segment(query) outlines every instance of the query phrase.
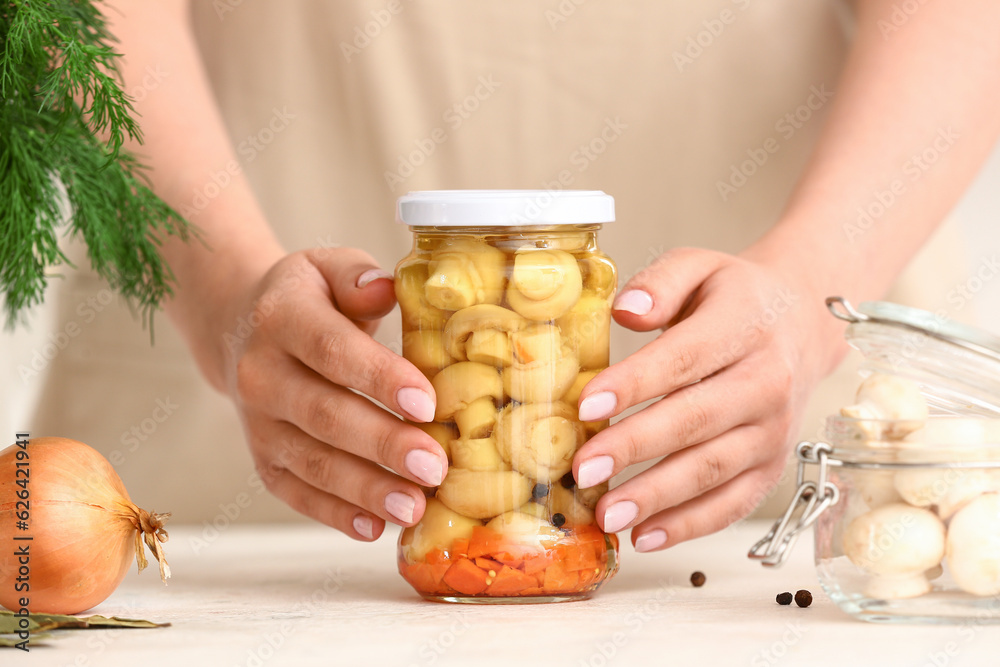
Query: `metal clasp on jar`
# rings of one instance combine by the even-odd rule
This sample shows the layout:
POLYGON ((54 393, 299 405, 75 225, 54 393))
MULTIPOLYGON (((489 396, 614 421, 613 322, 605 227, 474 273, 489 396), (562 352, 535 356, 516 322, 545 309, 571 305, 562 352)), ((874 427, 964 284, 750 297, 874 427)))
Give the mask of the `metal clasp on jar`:
POLYGON ((751 548, 748 554, 748 558, 760 560, 763 566, 780 566, 787 558, 799 534, 811 526, 825 510, 837 503, 839 499, 839 489, 834 483, 828 480, 828 458, 832 451, 832 447, 825 443, 813 443, 805 440, 797 445, 796 452, 798 463, 796 478, 797 489, 789 506, 782 517, 775 522, 767 534, 751 548), (804 480, 805 467, 810 464, 817 464, 819 468, 818 478, 815 482, 804 480), (790 529, 789 526, 802 505, 801 513, 790 529))

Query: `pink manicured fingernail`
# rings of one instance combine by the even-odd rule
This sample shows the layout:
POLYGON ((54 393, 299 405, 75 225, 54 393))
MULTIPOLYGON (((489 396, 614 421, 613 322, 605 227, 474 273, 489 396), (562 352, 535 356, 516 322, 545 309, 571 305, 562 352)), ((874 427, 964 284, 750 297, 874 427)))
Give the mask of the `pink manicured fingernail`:
POLYGON ((604 517, 604 531, 607 533, 615 533, 623 529, 637 517, 638 513, 638 508, 637 504, 631 501, 620 501, 607 508, 604 517))
POLYGON ((667 536, 664 530, 656 529, 637 537, 635 544, 635 551, 640 552, 647 552, 652 551, 662 546, 667 541, 667 536))
POLYGON ((641 290, 628 290, 618 295, 613 304, 613 309, 626 311, 638 315, 646 315, 653 309, 653 300, 650 294, 641 290))
POLYGON ((614 460, 609 456, 598 456, 584 462, 579 466, 578 475, 578 488, 588 488, 607 481, 611 477, 614 467, 614 460))
POLYGON ((405 456, 404 463, 408 472, 428 486, 439 486, 443 480, 444 472, 440 459, 430 452, 420 449, 416 449, 411 451, 405 456))
POLYGON ((386 497, 384 502, 386 511, 401 522, 405 524, 412 523, 415 506, 415 502, 412 497, 407 494, 400 492, 391 492, 386 497))
POLYGON ((412 387, 405 387, 398 390, 396 394, 396 400, 400 407, 414 420, 420 422, 430 422, 434 420, 435 405, 433 400, 425 391, 412 387))
POLYGON ((390 273, 382 269, 371 269, 364 272, 357 278, 356 285, 359 289, 364 287, 375 280, 384 278, 393 279, 393 274, 390 273))
POLYGON ((581 421, 595 421, 609 418, 615 409, 617 404, 617 397, 613 392, 607 391, 603 391, 589 396, 582 401, 579 408, 578 416, 581 421))
POLYGON ((371 518, 363 515, 358 515, 353 520, 353 526, 357 533, 363 537, 370 540, 374 538, 373 531, 373 522, 371 518))

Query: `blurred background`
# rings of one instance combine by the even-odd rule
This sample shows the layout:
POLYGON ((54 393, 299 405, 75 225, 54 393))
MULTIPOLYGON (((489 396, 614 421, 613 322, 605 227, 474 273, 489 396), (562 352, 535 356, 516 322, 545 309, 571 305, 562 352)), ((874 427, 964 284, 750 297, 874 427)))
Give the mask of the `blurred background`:
MULTIPOLYGON (((542 78, 476 45, 504 29, 501 9, 490 26, 468 24, 455 9, 453 33, 422 36, 453 39, 475 54, 443 72, 434 60, 417 63, 429 90, 415 91, 405 84, 406 72, 386 85, 390 91, 429 96, 433 103, 391 106, 405 111, 395 133, 380 133, 377 119, 358 115, 374 93, 357 82, 383 68, 407 37, 387 31, 356 60, 345 58, 340 48, 380 3, 360 2, 339 19, 323 59, 302 71, 289 71, 280 55, 294 53, 301 42, 298 30, 309 22, 302 2, 271 8, 243 5, 222 19, 204 2, 194 16, 199 43, 234 145, 260 134, 279 115, 285 124, 252 154, 241 151, 241 164, 287 249, 322 245, 353 245, 372 250, 366 220, 391 220, 393 199, 407 190, 474 187, 539 188, 568 166, 577 147, 597 136, 611 119, 622 117, 629 127, 570 187, 605 190, 617 198, 619 220, 601 233, 601 244, 626 279, 670 247, 692 244, 736 252, 776 218, 808 154, 824 113, 820 110, 730 202, 719 199, 716 182, 775 130, 775 120, 798 108, 813 85, 834 84, 851 33, 844 3, 785 0, 737 7, 746 12, 688 71, 677 71, 672 55, 733 1, 686 3, 683 17, 663 18, 664 32, 646 29, 666 3, 651 2, 616 24, 594 3, 556 31, 541 23, 540 36, 557 44, 549 58, 556 73, 542 78), (441 110, 465 101, 486 74, 502 84, 448 135, 448 143, 397 190, 387 189, 382 174, 442 119, 441 110), (583 65, 558 50, 563 41, 588 40, 615 29, 629 38, 634 57, 612 66, 597 56, 583 65), (526 101, 550 91, 560 101, 544 125, 523 112, 526 101), (536 148, 529 160, 495 139, 500 126, 536 148), (620 84, 611 100, 600 89, 622 76, 615 68, 637 69, 634 79, 620 84), (515 179, 488 164, 494 159, 525 163, 515 179), (329 157, 341 150, 360 157, 355 164, 331 166, 329 157), (323 97, 314 82, 329 79, 343 99, 323 97), (326 126, 339 123, 338 142, 316 142, 326 126), (269 36, 263 46, 245 43, 244 35, 256 29, 269 36), (774 21, 784 21, 785 40, 771 40, 774 21), (649 221, 687 222, 664 231, 649 221), (742 224, 735 232, 718 232, 722 222, 742 224)), ((15 432, 72 437, 97 447, 112 461, 137 504, 151 511, 173 511, 174 521, 202 525, 207 537, 236 522, 303 520, 267 494, 255 475, 232 404, 204 384, 178 335, 164 315, 157 317, 155 346, 136 318, 85 268, 53 281, 45 306, 33 312, 28 326, 0 338, 0 437, 13 441, 15 432)), ((933 310, 944 307, 952 318, 1000 332, 1000 281, 988 269, 1000 245, 1000 154, 997 150, 937 236, 912 263, 888 299, 933 310), (974 296, 958 306, 947 297, 962 285, 974 296)), ((852 356, 815 397, 802 428, 802 437, 818 437, 824 417, 850 401, 858 381, 852 356)), ((409 251, 410 234, 401 226, 372 252, 386 269, 409 251)), ((613 327, 613 362, 651 338, 613 327)), ((384 321, 377 339, 399 351, 398 310, 384 321)), ((767 496, 758 512, 770 516, 784 508, 790 474, 782 487, 767 496)), ((67 242, 69 256, 81 260, 81 247, 67 242)))

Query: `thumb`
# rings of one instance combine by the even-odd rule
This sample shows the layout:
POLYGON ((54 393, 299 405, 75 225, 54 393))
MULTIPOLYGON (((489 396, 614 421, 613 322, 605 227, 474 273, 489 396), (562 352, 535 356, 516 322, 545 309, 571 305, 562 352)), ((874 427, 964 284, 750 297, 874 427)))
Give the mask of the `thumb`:
POLYGON ((695 248, 675 248, 660 255, 656 260, 633 277, 620 290, 612 306, 614 319, 623 326, 636 331, 648 331, 667 327, 681 315, 696 289, 722 266, 728 256, 718 252, 695 248))
POLYGON ((348 318, 355 321, 367 321, 378 320, 391 311, 396 302, 394 293, 393 274, 381 268, 369 254, 361 250, 349 248, 317 249, 310 251, 310 258, 320 271, 330 288, 335 307, 348 318))

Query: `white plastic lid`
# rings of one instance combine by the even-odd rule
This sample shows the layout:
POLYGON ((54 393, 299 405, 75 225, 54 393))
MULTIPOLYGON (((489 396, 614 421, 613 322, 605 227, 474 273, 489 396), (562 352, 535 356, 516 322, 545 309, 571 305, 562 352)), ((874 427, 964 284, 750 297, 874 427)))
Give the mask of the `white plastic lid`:
POLYGON ((425 191, 411 192, 399 198, 396 213, 397 222, 417 227, 562 225, 608 223, 615 220, 614 198, 602 191, 569 190, 563 191, 537 190, 452 190, 448 191, 425 191))

